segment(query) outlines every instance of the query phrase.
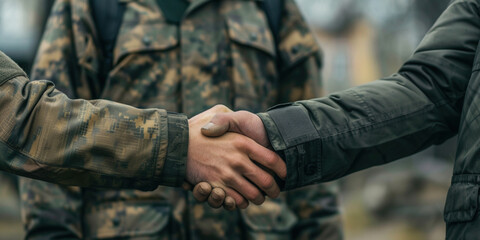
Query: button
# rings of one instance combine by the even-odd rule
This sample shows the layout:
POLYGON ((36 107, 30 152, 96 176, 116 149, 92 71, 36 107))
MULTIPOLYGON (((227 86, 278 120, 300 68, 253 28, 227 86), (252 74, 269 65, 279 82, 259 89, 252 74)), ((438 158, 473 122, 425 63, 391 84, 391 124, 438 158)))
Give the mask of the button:
POLYGON ((118 217, 115 217, 112 221, 112 223, 115 227, 119 225, 120 223, 120 219, 119 221, 118 217))
POLYGON ((311 175, 315 174, 316 170, 316 165, 314 163, 310 163, 305 166, 305 171, 304 171, 307 176, 311 176, 311 175))
POLYGON ((86 59, 86 62, 90 64, 93 62, 93 57, 92 56, 88 56, 86 59))
POLYGON ((299 51, 299 46, 297 45, 293 46, 291 49, 291 53, 293 54, 297 54, 299 51))
POLYGON ((149 46, 150 45, 152 41, 150 37, 146 36, 145 35, 142 39, 142 42, 147 46, 149 46))

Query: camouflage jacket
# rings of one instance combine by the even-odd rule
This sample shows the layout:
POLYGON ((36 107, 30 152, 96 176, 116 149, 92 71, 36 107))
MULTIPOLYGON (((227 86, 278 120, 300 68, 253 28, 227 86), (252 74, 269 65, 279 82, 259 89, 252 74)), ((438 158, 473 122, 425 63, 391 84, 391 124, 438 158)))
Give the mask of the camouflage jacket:
MULTIPOLYGON (((256 1, 229 1, 195 0, 188 7, 180 24, 171 24, 166 21, 155 0, 135 0, 125 1, 126 7, 114 50, 113 67, 106 80, 99 79, 102 68, 102 51, 87 0, 57 0, 40 47, 32 75, 51 80, 63 91, 73 98, 99 98, 112 100, 143 108, 159 107, 191 116, 219 103, 237 110, 261 111, 276 103, 302 99, 317 96, 321 93, 319 48, 293 0, 286 1, 278 43, 274 40, 264 13, 256 1)), ((327 222, 323 217, 338 217, 335 195, 327 188, 323 191, 301 191, 289 200, 294 207, 286 206, 287 196, 263 207, 230 213, 212 209, 204 204, 198 204, 184 191, 161 187, 150 193, 135 191, 108 191, 93 189, 62 189, 30 181, 22 186, 22 196, 35 196, 36 198, 24 199, 29 236, 34 236, 36 232, 43 234, 47 224, 59 226, 79 238, 133 238, 140 237, 157 239, 170 238, 199 239, 211 238, 238 239, 264 232, 271 232, 273 238, 287 237, 291 234, 321 236, 319 227, 315 218, 323 218, 322 226, 327 222), (53 219, 45 219, 62 208, 63 218, 69 220, 60 223, 53 219), (45 196, 46 188, 51 193, 45 196), (244 228, 251 230, 247 234, 244 228)))
MULTIPOLYGON (((131 188, 154 190, 159 184, 176 185, 169 177, 170 173, 163 176, 165 161, 176 155, 166 151, 169 137, 175 136, 183 141, 188 143, 188 124, 185 116, 173 114, 169 114, 165 111, 156 109, 142 110, 125 105, 103 100, 90 101, 70 99, 56 89, 52 83, 47 81, 29 81, 24 72, 7 56, 0 52, 0 120, 2 126, 0 130, 0 170, 24 176, 62 184, 90 187, 131 188)), ((170 143, 184 144, 179 141, 170 143)), ((176 148, 183 151, 187 149, 176 148)))
POLYGON ((288 172, 285 189, 293 189, 315 183, 332 180, 369 167, 387 163, 419 151, 434 144, 438 144, 458 134, 456 158, 453 171, 452 184, 448 192, 444 212, 444 219, 447 227, 446 239, 478 239, 480 235, 479 193, 480 185, 480 47, 480 0, 457 0, 452 3, 439 18, 412 55, 396 74, 365 85, 339 92, 326 98, 316 99, 278 106, 260 115, 267 129, 272 146, 287 160, 288 172))

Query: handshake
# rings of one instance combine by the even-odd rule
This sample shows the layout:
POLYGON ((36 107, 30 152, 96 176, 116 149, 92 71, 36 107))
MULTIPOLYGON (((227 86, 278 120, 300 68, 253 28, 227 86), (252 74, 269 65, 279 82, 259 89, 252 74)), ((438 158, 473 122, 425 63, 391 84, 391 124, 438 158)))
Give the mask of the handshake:
POLYGON ((228 210, 234 210, 237 206, 242 209, 246 208, 250 202, 260 206, 265 200, 265 195, 275 198, 279 195, 280 189, 275 179, 274 175, 281 179, 286 179, 287 170, 285 162, 274 152, 270 150, 271 146, 261 119, 257 115, 245 111, 233 112, 228 108, 222 105, 218 105, 189 119, 189 142, 185 184, 185 189, 191 189, 192 185, 196 185, 193 189, 193 195, 199 201, 203 202, 208 200, 210 206, 216 208, 223 206, 228 210))

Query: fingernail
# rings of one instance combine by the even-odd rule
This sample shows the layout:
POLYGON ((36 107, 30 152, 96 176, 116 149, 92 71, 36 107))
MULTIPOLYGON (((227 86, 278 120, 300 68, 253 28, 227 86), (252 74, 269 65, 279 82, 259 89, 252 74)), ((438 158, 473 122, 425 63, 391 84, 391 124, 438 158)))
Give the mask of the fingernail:
POLYGON ((209 123, 203 126, 202 129, 207 130, 208 130, 213 127, 215 126, 215 124, 210 122, 209 123))

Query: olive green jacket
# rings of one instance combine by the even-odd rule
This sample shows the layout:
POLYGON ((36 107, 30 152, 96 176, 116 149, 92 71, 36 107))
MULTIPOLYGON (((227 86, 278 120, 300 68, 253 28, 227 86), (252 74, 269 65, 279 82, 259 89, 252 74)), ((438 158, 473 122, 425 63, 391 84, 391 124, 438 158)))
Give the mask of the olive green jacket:
POLYGON ((188 123, 185 115, 169 114, 164 110, 152 109, 142 110, 121 104, 103 100, 86 101, 69 99, 55 88, 52 82, 46 81, 29 81, 25 73, 7 56, 0 51, 0 169, 11 173, 61 184, 89 187, 130 188, 153 190, 160 184, 175 186, 177 177, 170 170, 164 171, 167 162, 185 155, 182 161, 174 162, 184 169, 186 157, 187 147, 175 148, 179 151, 174 153, 167 151, 176 145, 188 146, 188 123))
POLYGON ((272 146, 286 159, 288 171, 284 189, 292 189, 319 182, 329 181, 372 166, 384 164, 419 151, 433 144, 438 144, 458 134, 457 152, 451 187, 448 194, 444 214, 447 225, 447 239, 477 239, 480 235, 480 223, 478 211, 478 196, 480 180, 480 53, 477 46, 480 39, 480 0, 457 0, 448 7, 422 41, 415 52, 396 74, 370 83, 333 94, 325 98, 302 101, 275 107, 266 113, 259 114, 265 124, 272 146))

